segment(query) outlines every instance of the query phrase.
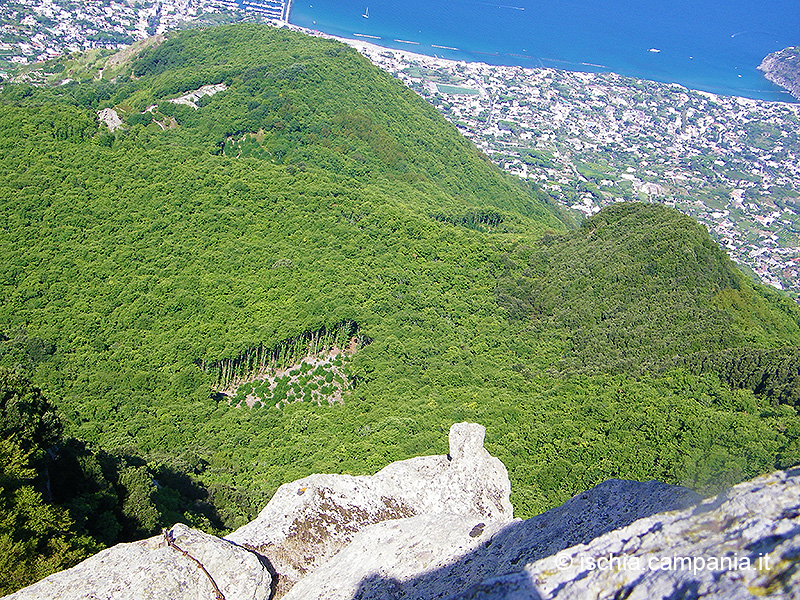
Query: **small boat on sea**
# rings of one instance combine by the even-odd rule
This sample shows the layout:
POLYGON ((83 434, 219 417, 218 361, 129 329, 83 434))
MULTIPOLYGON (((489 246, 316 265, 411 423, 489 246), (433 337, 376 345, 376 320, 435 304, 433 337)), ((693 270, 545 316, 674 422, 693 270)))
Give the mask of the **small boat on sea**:
POLYGON ((362 14, 362 17, 367 18, 369 18, 369 10, 367 6, 365 12, 365 13, 362 14))

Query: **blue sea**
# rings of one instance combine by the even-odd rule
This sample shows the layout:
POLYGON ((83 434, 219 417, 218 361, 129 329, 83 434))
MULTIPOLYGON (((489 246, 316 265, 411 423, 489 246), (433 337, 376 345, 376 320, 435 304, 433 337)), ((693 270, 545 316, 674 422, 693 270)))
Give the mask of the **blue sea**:
POLYGON ((387 47, 451 59, 530 67, 551 67, 577 71, 607 71, 645 79, 674 83, 714 93, 768 100, 793 101, 790 95, 765 79, 756 68, 765 55, 788 46, 800 45, 800 0, 668 0, 660 3, 649 0, 498 0, 494 2, 479 0, 294 0, 289 20, 293 24, 334 35, 358 39, 387 47))

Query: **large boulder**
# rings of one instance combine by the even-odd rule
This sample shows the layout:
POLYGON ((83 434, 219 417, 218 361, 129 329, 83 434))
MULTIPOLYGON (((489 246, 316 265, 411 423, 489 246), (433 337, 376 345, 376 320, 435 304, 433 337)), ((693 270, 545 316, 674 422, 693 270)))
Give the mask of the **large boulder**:
POLYGON ((578 545, 528 565, 519 571, 490 578, 466 591, 453 596, 450 600, 562 600, 583 598, 645 600, 673 598, 735 600, 759 597, 800 598, 800 466, 790 470, 776 472, 739 485, 690 509, 643 518, 624 528, 607 533, 586 544, 578 545))
POLYGON ((193 600, 218 598, 218 592, 228 599, 247 600, 267 600, 271 595, 271 576, 263 559, 254 553, 232 543, 190 528, 182 524, 177 524, 164 534, 136 542, 116 545, 97 554, 69 569, 52 575, 3 599, 6 600, 193 600))
POLYGON ((414 600, 444 598, 493 576, 520 570, 527 564, 580 543, 585 543, 606 532, 628 525, 638 519, 660 512, 686 508, 699 502, 701 498, 690 490, 653 481, 647 482, 608 480, 589 490, 577 495, 562 505, 530 519, 511 523, 461 515, 430 514, 372 525, 355 535, 349 545, 295 585, 283 600, 382 600, 386 598, 414 600))
POLYGON ((450 452, 447 456, 425 456, 392 463, 373 476, 313 475, 281 487, 255 520, 229 535, 227 539, 254 549, 268 558, 277 573, 278 597, 351 542, 356 534, 367 526, 386 521, 425 515, 450 515, 506 523, 513 519, 513 508, 510 502, 510 484, 505 466, 483 448, 485 428, 479 424, 460 423, 452 426, 449 436, 450 452))

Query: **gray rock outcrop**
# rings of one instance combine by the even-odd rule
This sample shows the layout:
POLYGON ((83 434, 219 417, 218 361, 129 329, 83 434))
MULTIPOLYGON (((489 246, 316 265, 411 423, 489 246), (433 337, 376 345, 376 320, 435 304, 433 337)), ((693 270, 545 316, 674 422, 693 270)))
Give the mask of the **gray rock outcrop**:
POLYGON ((452 515, 507 524, 513 517, 513 508, 510 502, 510 484, 505 466, 483 448, 485 428, 479 424, 461 423, 452 426, 449 435, 450 453, 446 456, 425 456, 392 463, 373 476, 315 475, 281 486, 256 519, 228 536, 230 541, 253 548, 268 558, 278 575, 278 597, 351 542, 358 532, 372 524, 422 515, 452 515))
MULTIPOLYGON (((371 525, 355 535, 349 545, 294 585, 282 600, 342 600, 375 598, 412 599, 443 597, 464 586, 453 587, 452 577, 447 576, 448 567, 473 553, 503 528, 508 523, 495 521, 486 521, 474 515, 423 515, 371 525), (422 576, 426 571, 437 575, 431 579, 422 576)), ((476 564, 465 564, 464 571, 480 566, 476 564)))
POLYGON ((110 132, 114 132, 115 130, 124 128, 124 124, 116 111, 111 108, 104 108, 97 112, 98 119, 107 126, 110 132))
POLYGON ((609 480, 589 490, 577 495, 562 505, 530 519, 511 523, 449 515, 426 515, 372 525, 355 535, 349 545, 295 585, 283 600, 416 599, 444 598, 480 582, 486 578, 523 569, 525 565, 580 543, 588 542, 600 535, 656 513, 694 506, 701 498, 690 490, 653 481, 644 483, 631 481, 609 480))
POLYGON ((249 600, 267 600, 271 593, 271 576, 266 566, 256 554, 222 539, 189 528, 182 524, 177 524, 167 532, 170 542, 162 535, 132 543, 120 544, 100 552, 72 568, 50 576, 5 598, 4 600, 41 600, 48 599, 71 600, 215 600, 218 590, 226 599, 249 600))
POLYGON ((704 502, 691 490, 661 483, 609 480, 536 517, 523 521, 513 519, 506 468, 483 448, 484 428, 463 422, 450 428, 450 455, 416 458, 391 464, 372 476, 314 475, 281 487, 256 520, 222 540, 178 524, 165 535, 110 548, 66 571, 51 576, 4 599, 22 600, 233 599, 338 600, 521 600, 694 598, 737 599, 757 597, 800 598, 800 467, 759 477, 704 502))
POLYGON ((779 471, 741 484, 692 508, 643 518, 624 528, 607 533, 586 544, 578 545, 528 565, 520 571, 491 578, 465 592, 452 596, 449 600, 547 600, 625 598, 632 600, 679 598, 734 600, 757 597, 800 598, 800 471, 799 467, 786 471, 779 471))

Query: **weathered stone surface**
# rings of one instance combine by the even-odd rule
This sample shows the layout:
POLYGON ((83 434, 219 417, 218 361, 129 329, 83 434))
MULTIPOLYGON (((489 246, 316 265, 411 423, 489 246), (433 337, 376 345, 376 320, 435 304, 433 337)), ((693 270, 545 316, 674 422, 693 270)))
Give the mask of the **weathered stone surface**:
POLYGON ((132 543, 120 544, 99 553, 72 568, 50 576, 5 598, 5 600, 167 600, 215 600, 217 587, 226 599, 241 599, 266 600, 271 594, 271 578, 267 569, 256 554, 219 538, 176 524, 169 532, 175 545, 189 554, 202 564, 207 573, 198 567, 197 563, 169 544, 163 535, 132 543))
POLYGON ((510 485, 505 466, 483 448, 485 429, 477 424, 460 423, 452 426, 450 433, 451 448, 449 456, 425 456, 392 463, 373 476, 315 475, 282 486, 255 520, 229 535, 229 539, 239 544, 251 546, 268 558, 278 574, 278 596, 284 594, 294 583, 314 570, 351 541, 356 533, 370 525, 384 521, 421 515, 440 514, 478 516, 487 521, 509 522, 514 511, 509 501, 510 485))
POLYGON ((349 545, 292 587, 282 600, 348 600, 354 598, 427 598, 450 594, 453 590, 447 578, 431 581, 417 575, 427 572, 438 572, 482 545, 504 526, 506 522, 488 521, 478 516, 440 515, 420 515, 404 519, 387 521, 370 526, 355 535, 349 545), (403 585, 410 578, 417 585, 403 585))
POLYGON ((431 514, 373 525, 354 536, 349 545, 295 585, 284 600, 415 599, 444 598, 492 576, 518 570, 529 563, 655 513, 689 507, 700 501, 700 497, 690 490, 653 481, 644 483, 629 481, 609 480, 592 489, 577 495, 562 505, 528 520, 510 523, 487 520, 478 516, 470 517, 431 514))
POLYGON ((665 598, 700 598, 734 600, 757 597, 800 598, 800 468, 773 473, 739 485, 690 509, 643 518, 626 527, 603 535, 584 545, 578 545, 528 565, 521 571, 489 579, 465 592, 453 596, 451 600, 484 600, 622 598, 647 600, 665 598))

